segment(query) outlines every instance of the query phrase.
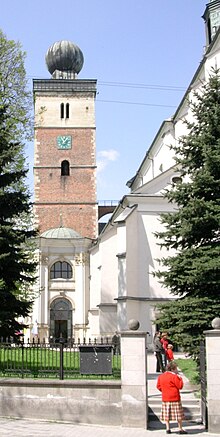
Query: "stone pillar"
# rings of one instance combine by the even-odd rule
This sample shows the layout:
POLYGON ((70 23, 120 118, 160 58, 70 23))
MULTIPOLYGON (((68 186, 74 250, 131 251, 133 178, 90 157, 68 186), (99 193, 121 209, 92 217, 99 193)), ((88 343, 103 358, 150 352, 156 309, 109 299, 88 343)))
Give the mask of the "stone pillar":
POLYGON ((121 332, 121 383, 122 405, 122 426, 126 427, 141 428, 147 429, 148 406, 147 403, 147 371, 146 340, 147 336, 146 332, 136 331, 137 328, 132 327, 130 322, 130 330, 121 332))
POLYGON ((206 361, 207 383, 207 399, 208 421, 208 431, 212 433, 220 433, 220 318, 215 318, 212 323, 213 330, 205 331, 204 332, 206 340, 206 361))

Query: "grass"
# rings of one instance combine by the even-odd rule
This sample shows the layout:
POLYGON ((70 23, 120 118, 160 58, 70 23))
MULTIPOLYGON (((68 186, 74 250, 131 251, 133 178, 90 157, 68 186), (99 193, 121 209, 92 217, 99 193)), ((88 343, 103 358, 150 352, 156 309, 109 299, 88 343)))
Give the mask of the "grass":
POLYGON ((200 382, 200 378, 199 371, 198 367, 196 363, 192 358, 188 358, 184 359, 185 358, 180 358, 175 360, 179 368, 188 379, 192 385, 198 385, 200 382))
MULTIPOLYGON (((59 377, 60 365, 60 353, 59 349, 55 350, 51 348, 39 348, 35 347, 25 348, 15 347, 17 348, 6 347, 8 348, 0 348, 0 376, 14 376, 16 375, 28 377, 55 378, 59 377)), ((84 375, 80 374, 80 354, 77 350, 69 351, 63 350, 63 366, 65 378, 72 379, 80 379, 84 378, 95 379, 120 379, 120 369, 121 365, 120 360, 120 356, 112 356, 112 374, 108 375, 98 375, 94 374, 84 375)))

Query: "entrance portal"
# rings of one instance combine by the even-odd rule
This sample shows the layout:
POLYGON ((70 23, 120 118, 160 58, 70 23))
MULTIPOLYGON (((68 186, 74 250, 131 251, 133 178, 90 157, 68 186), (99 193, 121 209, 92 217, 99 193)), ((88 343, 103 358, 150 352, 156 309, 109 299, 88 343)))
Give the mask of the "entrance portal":
POLYGON ((66 299, 62 298, 58 298, 52 302, 50 310, 50 338, 57 342, 62 338, 63 338, 65 342, 72 337, 72 306, 70 302, 66 299))
POLYGON ((56 339, 63 338, 67 339, 68 338, 67 327, 67 320, 55 320, 55 337, 56 339))

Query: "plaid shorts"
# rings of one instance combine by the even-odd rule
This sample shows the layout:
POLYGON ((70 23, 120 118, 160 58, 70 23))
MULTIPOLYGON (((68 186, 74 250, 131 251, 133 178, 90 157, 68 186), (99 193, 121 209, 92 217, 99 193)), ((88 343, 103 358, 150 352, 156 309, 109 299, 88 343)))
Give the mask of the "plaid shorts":
POLYGON ((183 420, 184 418, 184 414, 182 405, 181 401, 175 401, 171 402, 162 402, 161 419, 161 421, 176 421, 183 420))

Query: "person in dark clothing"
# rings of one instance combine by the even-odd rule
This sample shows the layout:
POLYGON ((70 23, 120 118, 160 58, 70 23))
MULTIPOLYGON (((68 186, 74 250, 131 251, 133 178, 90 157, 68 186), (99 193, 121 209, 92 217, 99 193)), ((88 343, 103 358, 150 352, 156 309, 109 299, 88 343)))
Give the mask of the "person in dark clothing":
POLYGON ((154 349, 154 353, 156 357, 156 372, 164 372, 165 370, 163 363, 163 354, 165 353, 164 349, 160 340, 160 335, 161 335, 159 331, 156 331, 153 342, 154 349))
POLYGON ((160 340, 164 349, 164 352, 162 356, 163 363, 163 367, 166 368, 167 362, 167 348, 169 343, 168 338, 168 334, 167 332, 163 332, 162 331, 160 340))
POLYGON ((112 338, 113 352, 114 355, 119 354, 120 354, 120 337, 116 331, 112 338))

